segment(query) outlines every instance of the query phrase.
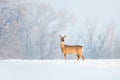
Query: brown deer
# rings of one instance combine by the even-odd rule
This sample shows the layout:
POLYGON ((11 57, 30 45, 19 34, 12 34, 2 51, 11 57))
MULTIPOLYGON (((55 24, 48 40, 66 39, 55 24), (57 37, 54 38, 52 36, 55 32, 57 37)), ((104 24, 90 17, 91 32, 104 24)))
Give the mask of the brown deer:
POLYGON ((63 36, 59 35, 61 40, 61 44, 60 42, 61 49, 64 55, 64 59, 66 60, 67 55, 70 54, 76 54, 77 58, 77 60, 79 60, 81 56, 82 60, 84 60, 84 57, 82 51, 83 53, 83 46, 79 45, 67 45, 64 43, 64 39, 66 36, 67 35, 63 36))

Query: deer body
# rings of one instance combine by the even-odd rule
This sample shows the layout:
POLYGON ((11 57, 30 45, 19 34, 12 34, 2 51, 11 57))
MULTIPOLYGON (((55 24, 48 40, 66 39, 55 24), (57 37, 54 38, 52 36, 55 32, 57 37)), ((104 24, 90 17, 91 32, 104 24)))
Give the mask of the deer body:
POLYGON ((76 54, 78 58, 77 60, 79 60, 81 56, 84 61, 84 57, 82 53, 83 51, 83 46, 77 45, 66 45, 64 42, 65 35, 64 37, 63 37, 61 37, 61 44, 60 42, 61 49, 64 55, 64 59, 66 60, 66 56, 69 54, 76 54))

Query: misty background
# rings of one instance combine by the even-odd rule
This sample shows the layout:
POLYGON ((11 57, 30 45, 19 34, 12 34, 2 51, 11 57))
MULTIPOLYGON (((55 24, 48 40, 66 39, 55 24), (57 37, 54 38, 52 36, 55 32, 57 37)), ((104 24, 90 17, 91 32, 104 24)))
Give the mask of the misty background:
MULTIPOLYGON (((116 59, 120 58, 120 27, 120 8, 119 10, 120 4, 119 6, 120 2, 119 0, 98 0, 100 1, 92 0, 40 0, 0 0, 0 59, 62 59, 64 58, 60 48, 60 40, 59 35, 66 35, 65 43, 67 44, 74 45, 83 45, 84 47, 84 51, 83 53, 86 59, 116 59)), ((77 56, 74 55, 70 55, 66 58, 73 59, 77 56)))

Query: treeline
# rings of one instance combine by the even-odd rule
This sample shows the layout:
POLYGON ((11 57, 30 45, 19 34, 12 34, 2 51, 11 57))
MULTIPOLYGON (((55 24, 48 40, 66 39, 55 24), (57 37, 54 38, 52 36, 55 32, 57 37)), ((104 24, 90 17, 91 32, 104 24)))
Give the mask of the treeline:
MULTIPOLYGON (((54 8, 54 7, 46 3, 40 2, 42 3, 36 3, 28 1, 23 0, 19 1, 15 0, 1 0, 0 3, 0 59, 14 59, 12 58, 19 59, 59 59, 63 58, 63 55, 60 49, 60 44, 59 46, 60 41, 58 36, 63 30, 67 28, 72 27, 74 28, 74 16, 70 14, 63 11, 59 11, 54 8)), ((116 30, 113 28, 116 27, 112 24, 109 25, 102 30, 99 31, 96 21, 87 20, 86 22, 86 26, 78 28, 78 29, 85 28, 84 30, 85 30, 83 34, 79 33, 79 36, 76 36, 76 39, 80 39, 80 41, 76 43, 82 42, 85 48, 84 51, 86 58, 100 59, 101 58, 120 58, 120 53, 119 55, 120 49, 120 40, 118 36, 116 34, 116 30)))

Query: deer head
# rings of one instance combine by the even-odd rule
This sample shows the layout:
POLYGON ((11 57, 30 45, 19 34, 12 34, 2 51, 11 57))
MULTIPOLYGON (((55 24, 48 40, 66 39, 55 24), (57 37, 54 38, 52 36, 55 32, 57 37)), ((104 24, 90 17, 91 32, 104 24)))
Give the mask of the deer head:
POLYGON ((66 38, 66 35, 63 36, 59 35, 61 42, 64 42, 64 38, 66 38))

